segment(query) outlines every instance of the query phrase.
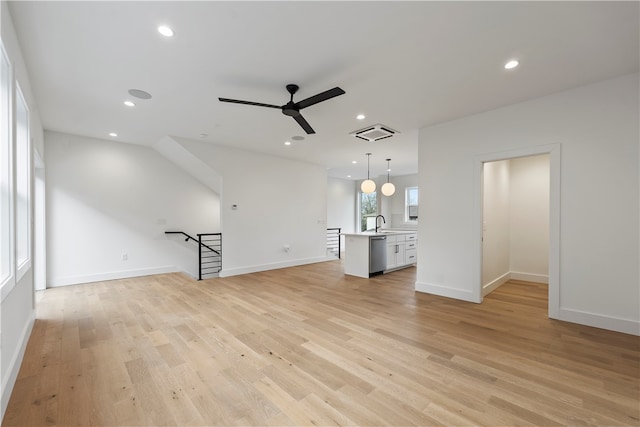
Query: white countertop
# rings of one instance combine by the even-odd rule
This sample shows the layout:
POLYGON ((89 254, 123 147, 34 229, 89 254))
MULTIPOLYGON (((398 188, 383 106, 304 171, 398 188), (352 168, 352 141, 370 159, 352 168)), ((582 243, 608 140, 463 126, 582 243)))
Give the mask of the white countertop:
POLYGON ((364 237, 379 236, 385 236, 393 234, 412 234, 417 233, 417 230, 383 230, 376 232, 372 231, 368 231, 356 233, 340 233, 341 235, 348 236, 364 237))

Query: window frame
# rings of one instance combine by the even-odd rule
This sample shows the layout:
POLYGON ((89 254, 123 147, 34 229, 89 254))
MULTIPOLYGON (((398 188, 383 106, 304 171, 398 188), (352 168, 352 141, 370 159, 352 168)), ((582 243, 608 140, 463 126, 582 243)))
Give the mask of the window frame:
POLYGON ((419 187, 415 186, 410 187, 406 187, 405 190, 404 213, 404 224, 418 225, 419 213, 418 211, 418 217, 415 219, 410 219, 409 210, 411 206, 419 206, 419 187), (415 189, 416 192, 417 204, 413 205, 409 204, 410 195, 408 194, 415 189))
POLYGON ((32 262, 32 211, 31 207, 32 161, 32 148, 30 130, 30 109, 18 82, 16 80, 15 85, 14 121, 15 161, 14 167, 15 173, 15 181, 14 204, 15 208, 14 225, 16 279, 18 282, 31 267, 32 262), (19 130, 20 126, 19 122, 21 114, 18 110, 20 101, 24 110, 25 119, 24 128, 25 134, 22 140, 19 130), (16 199, 25 196, 24 211, 17 212, 21 207, 16 199), (18 259, 22 249, 27 255, 22 259, 18 259), (21 235, 21 227, 24 227, 25 236, 21 235), (20 147, 23 142, 27 147, 20 147), (25 188, 18 188, 21 184, 25 188), (20 249, 21 244, 26 246, 20 249))
POLYGON ((369 193, 364 193, 358 189, 357 194, 357 209, 356 226, 356 230, 359 230, 359 232, 363 232, 367 230, 365 224, 365 230, 362 230, 363 213, 362 212, 362 200, 363 196, 367 194, 371 194, 375 195, 375 212, 367 215, 371 215, 373 214, 378 215, 378 196, 377 192, 369 193))
POLYGON ((0 232, 3 243, 1 254, 8 258, 2 261, 8 268, 8 274, 4 277, 0 277, 0 301, 3 301, 16 285, 15 251, 15 231, 14 222, 15 218, 14 205, 14 164, 13 121, 14 117, 13 110, 13 71, 12 66, 3 44, 0 39, 0 67, 6 67, 6 73, 0 72, 0 101, 1 107, 0 112, 6 112, 5 118, 0 115, 0 165, 6 174, 0 181, 0 185, 6 184, 6 200, 7 204, 4 208, 6 213, 4 217, 0 213, 0 232))

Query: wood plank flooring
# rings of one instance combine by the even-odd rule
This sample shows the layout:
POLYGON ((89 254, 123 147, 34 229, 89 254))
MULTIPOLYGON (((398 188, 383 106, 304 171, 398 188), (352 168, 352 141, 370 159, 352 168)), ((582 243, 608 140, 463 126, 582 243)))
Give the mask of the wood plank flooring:
POLYGON ((547 319, 547 286, 513 281, 500 287, 479 305, 413 292, 414 267, 367 280, 344 275, 340 261, 197 282, 178 273, 49 289, 39 294, 37 319, 2 426, 264 425, 521 426, 615 426, 640 426, 639 399, 640 355, 638 337, 547 319))

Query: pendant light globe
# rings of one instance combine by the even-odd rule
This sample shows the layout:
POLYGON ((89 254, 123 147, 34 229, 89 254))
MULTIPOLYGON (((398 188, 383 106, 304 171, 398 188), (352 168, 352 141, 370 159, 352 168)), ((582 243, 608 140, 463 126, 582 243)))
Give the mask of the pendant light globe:
POLYGON ((381 190, 382 194, 386 196, 392 196, 395 192, 395 188, 394 184, 390 183, 390 160, 392 159, 386 159, 387 163, 388 163, 387 170, 387 182, 382 185, 381 190))
POLYGON ((376 189, 376 185, 374 181, 370 179, 367 179, 361 183, 361 191, 366 194, 374 193, 376 189))
POLYGON ((381 191, 383 195, 388 196, 392 196, 395 192, 395 188, 394 184, 393 184, 389 182, 383 184, 381 188, 381 191))
POLYGON ((374 193, 376 189, 376 185, 374 181, 370 179, 369 174, 370 161, 369 163, 371 153, 366 153, 368 162, 367 171, 367 179, 361 183, 361 191, 366 194, 374 193))

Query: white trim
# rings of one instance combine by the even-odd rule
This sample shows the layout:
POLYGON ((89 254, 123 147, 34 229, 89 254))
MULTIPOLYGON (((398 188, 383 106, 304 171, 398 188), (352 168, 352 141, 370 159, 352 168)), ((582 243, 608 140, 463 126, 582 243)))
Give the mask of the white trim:
POLYGON ((223 267, 219 274, 219 277, 227 277, 258 272, 303 265, 331 261, 336 261, 335 257, 323 256, 325 257, 317 257, 302 259, 273 263, 251 266, 227 269, 223 267))
MULTIPOLYGON (((104 281, 129 278, 159 274, 173 273, 178 272, 184 272, 174 266, 162 266, 164 267, 159 267, 140 269, 126 270, 85 275, 71 276, 51 279, 47 285, 47 287, 55 287, 79 284, 104 281)), ((190 273, 185 273, 192 277, 194 276, 190 273)))
POLYGON ((32 221, 32 188, 33 176, 32 160, 31 117, 31 113, 30 108, 23 94, 20 84, 15 80, 15 95, 13 123, 14 128, 13 137, 15 151, 14 152, 14 197, 19 198, 20 196, 18 186, 20 181, 19 178, 24 173, 26 180, 26 208, 25 215, 18 215, 19 204, 14 202, 14 221, 13 225, 15 229, 15 262, 20 263, 16 267, 16 282, 20 281, 27 271, 31 269, 33 224, 32 221), (18 158, 22 150, 19 147, 19 139, 21 135, 18 133, 19 117, 18 110, 19 104, 25 111, 26 149, 26 165, 21 165, 18 158), (26 234, 24 242, 18 234, 18 224, 25 220, 26 234), (20 260, 18 247, 22 245, 26 245, 26 258, 20 260))
POLYGON ((46 180, 44 164, 38 152, 34 146, 34 157, 35 163, 33 187, 34 187, 33 200, 33 244, 32 248, 33 264, 33 278, 34 288, 36 291, 46 289, 46 189, 46 180))
POLYGON ((427 293, 466 301, 475 303, 479 303, 482 301, 475 297, 474 292, 469 290, 453 288, 439 285, 416 281, 415 284, 415 290, 419 292, 427 293))
POLYGON ((11 292, 15 287, 16 284, 15 277, 12 273, 1 285, 0 283, 0 302, 4 301, 4 300, 11 292))
POLYGON ((473 286, 473 293, 481 303, 482 283, 482 179, 483 163, 488 162, 539 155, 548 154, 550 166, 549 235, 549 268, 548 316, 555 319, 559 318, 560 302, 560 190, 561 172, 560 167, 561 143, 549 144, 491 153, 476 156, 474 162, 474 191, 472 208, 473 214, 473 237, 475 241, 476 250, 478 255, 474 257, 473 266, 474 275, 477 279, 477 286, 473 286))
MULTIPOLYGON (((6 123, 8 135, 8 144, 6 156, 8 179, 6 183, 9 189, 8 200, 8 236, 6 234, 1 237, 4 241, 8 238, 9 242, 8 254, 9 258, 9 266, 10 270, 8 275, 0 285, 0 303, 9 295, 16 285, 15 246, 15 171, 14 158, 15 147, 13 141, 13 136, 15 131, 13 125, 15 112, 14 109, 14 68, 5 49, 4 44, 0 38, 0 57, 6 62, 7 68, 7 105, 1 105, 1 98, 0 101, 0 108, 7 107, 8 119, 6 123)), ((2 129, 2 123, 0 123, 0 132, 2 129)), ((7 252, 1 255, 7 256, 7 252)))
POLYGON ((558 314, 557 319, 560 320, 589 326, 633 335, 640 336, 640 322, 636 320, 624 319, 587 312, 565 308, 560 308, 558 314))
POLYGON ((543 275, 530 273, 518 272, 510 272, 510 279, 517 280, 532 282, 536 283, 549 284, 549 275, 543 275))
MULTIPOLYGON (((499 287, 513 278, 511 272, 507 272, 489 283, 483 286, 482 293, 483 297, 487 295, 495 290, 499 287)), ((525 279, 520 279, 523 280, 525 279)))
POLYGON ((31 269, 31 259, 29 258, 25 260, 24 260, 22 264, 18 266, 17 267, 16 278, 16 282, 20 282, 20 281, 26 273, 28 271, 31 269))
POLYGON ((12 356, 7 372, 6 377, 2 378, 1 391, 2 389, 0 420, 3 419, 12 393, 27 346, 33 327, 35 320, 35 311, 32 311, 32 313, 22 332, 19 345, 16 351, 12 356))

